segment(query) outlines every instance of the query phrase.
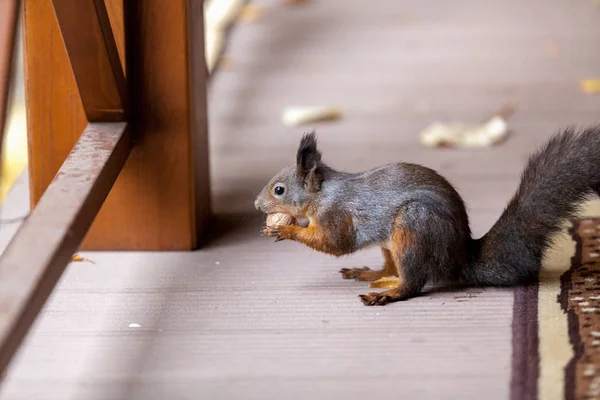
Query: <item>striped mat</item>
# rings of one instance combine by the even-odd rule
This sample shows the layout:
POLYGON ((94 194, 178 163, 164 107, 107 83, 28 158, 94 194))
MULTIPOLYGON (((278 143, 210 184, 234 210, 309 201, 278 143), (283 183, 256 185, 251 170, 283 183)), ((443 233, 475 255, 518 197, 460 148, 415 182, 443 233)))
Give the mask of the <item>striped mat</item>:
POLYGON ((600 215, 599 202, 592 202, 586 209, 583 217, 575 221, 556 239, 554 248, 545 258, 543 271, 537 284, 518 288, 515 292, 513 327, 513 364, 511 394, 512 400, 559 400, 600 399, 600 279, 600 218, 591 218, 590 215, 600 215))

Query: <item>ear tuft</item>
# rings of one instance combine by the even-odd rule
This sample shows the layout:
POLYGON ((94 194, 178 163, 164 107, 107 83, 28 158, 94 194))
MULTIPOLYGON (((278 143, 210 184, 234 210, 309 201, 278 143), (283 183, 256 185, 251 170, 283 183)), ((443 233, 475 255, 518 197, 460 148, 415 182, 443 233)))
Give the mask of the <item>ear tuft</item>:
POLYGON ((304 134, 301 140, 297 153, 297 166, 299 170, 303 173, 305 173, 316 167, 320 163, 321 159, 321 154, 318 150, 317 145, 317 140, 315 131, 311 131, 311 132, 304 134))
POLYGON ((313 131, 306 134, 304 134, 300 143, 297 154, 297 169, 298 177, 310 192, 315 192, 319 190, 323 179, 321 160, 321 153, 318 151, 316 135, 314 131, 313 131))

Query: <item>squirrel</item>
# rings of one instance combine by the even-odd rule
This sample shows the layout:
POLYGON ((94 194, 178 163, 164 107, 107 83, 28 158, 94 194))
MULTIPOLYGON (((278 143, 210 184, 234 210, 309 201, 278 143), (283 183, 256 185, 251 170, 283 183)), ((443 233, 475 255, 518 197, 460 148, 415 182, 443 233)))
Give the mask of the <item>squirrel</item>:
POLYGON ((472 239, 465 205, 459 194, 447 180, 432 169, 417 164, 405 163, 388 164, 360 173, 338 172, 323 162, 314 131, 303 135, 297 151, 296 164, 286 167, 271 179, 254 201, 256 209, 268 214, 283 213, 310 221, 307 226, 289 225, 263 227, 262 234, 276 239, 297 241, 315 250, 338 257, 351 254, 366 247, 381 246, 385 264, 380 271, 366 268, 345 268, 340 270, 343 278, 370 282, 393 279, 393 289, 358 296, 366 306, 381 305, 417 297, 427 283, 444 283, 484 287, 488 286, 505 287, 531 283, 537 280, 544 252, 550 247, 553 234, 559 231, 564 221, 577 215, 578 207, 591 195, 600 195, 600 124, 580 131, 569 128, 555 135, 539 150, 531 155, 522 174, 518 189, 491 230, 479 239, 472 239))

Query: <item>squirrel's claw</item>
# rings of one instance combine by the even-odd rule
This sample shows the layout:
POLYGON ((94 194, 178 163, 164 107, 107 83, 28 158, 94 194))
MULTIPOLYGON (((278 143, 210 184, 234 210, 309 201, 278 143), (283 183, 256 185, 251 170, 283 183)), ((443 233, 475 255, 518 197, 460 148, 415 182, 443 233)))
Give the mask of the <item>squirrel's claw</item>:
POLYGON ((377 293, 371 293, 367 295, 358 295, 365 306, 371 306, 380 305, 378 306, 386 305, 388 302, 386 298, 388 296, 381 296, 377 293))
POLYGON ((360 298, 365 306, 383 306, 388 304, 394 302, 401 300, 401 296, 394 294, 389 294, 390 290, 385 292, 379 292, 381 293, 373 292, 366 295, 359 295, 360 298))
POLYGON ((264 226, 262 231, 261 231, 263 236, 268 237, 272 237, 276 239, 275 242, 281 241, 285 239, 281 236, 281 233, 277 226, 264 226))
POLYGON ((363 272, 368 271, 371 269, 367 267, 363 267, 361 268, 343 268, 339 271, 342 275, 343 280, 344 279, 358 279, 362 271, 363 272))

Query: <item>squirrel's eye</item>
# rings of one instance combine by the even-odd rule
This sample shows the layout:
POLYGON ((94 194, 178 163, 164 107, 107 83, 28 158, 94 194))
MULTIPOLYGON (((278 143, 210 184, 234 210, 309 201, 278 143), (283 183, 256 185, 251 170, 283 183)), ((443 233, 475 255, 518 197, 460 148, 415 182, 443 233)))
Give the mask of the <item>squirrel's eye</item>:
POLYGON ((282 186, 276 186, 274 189, 274 191, 275 195, 280 196, 284 194, 285 190, 286 189, 282 186))

